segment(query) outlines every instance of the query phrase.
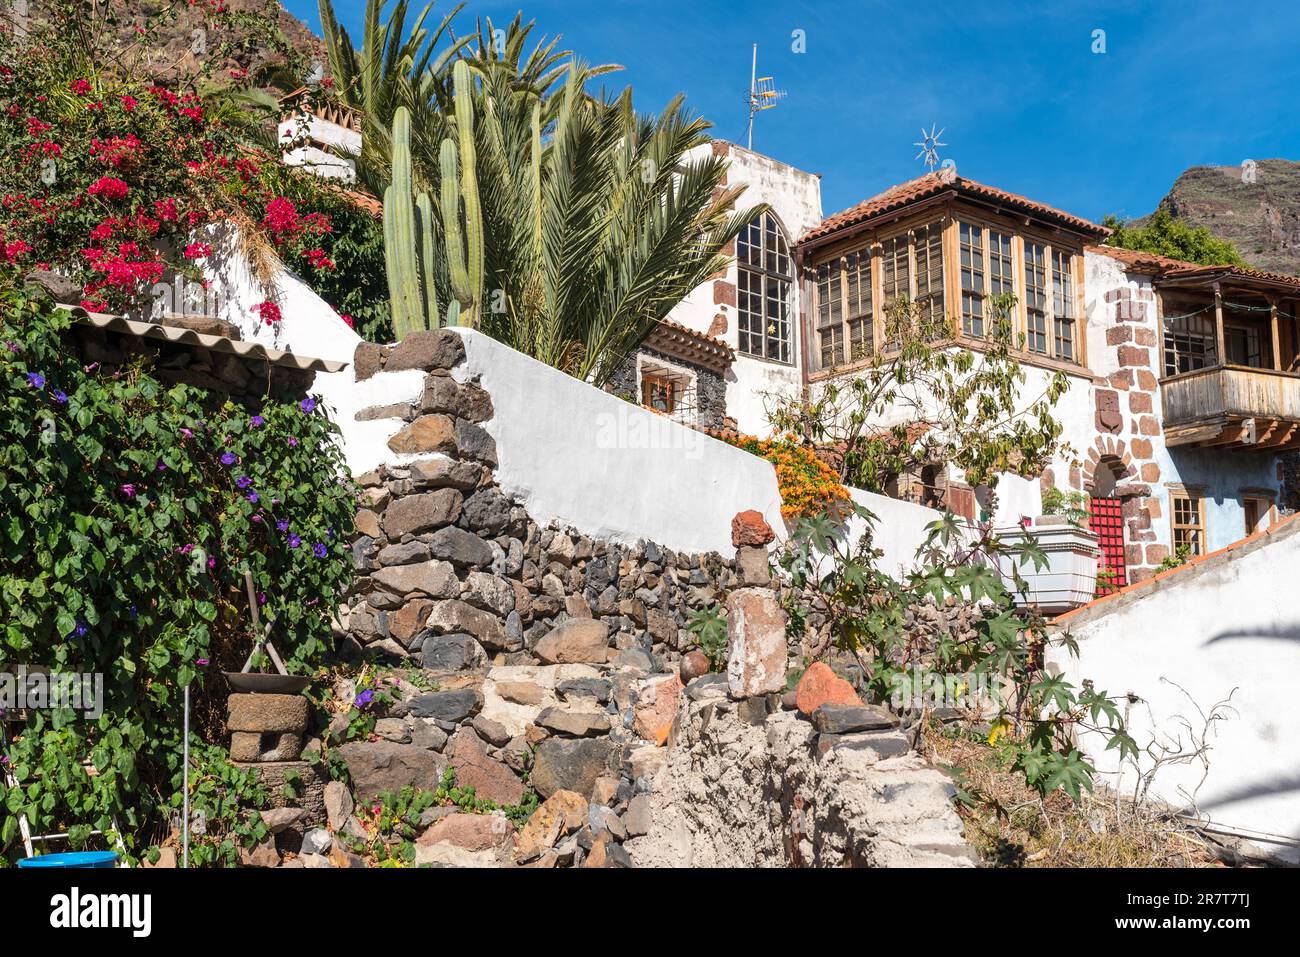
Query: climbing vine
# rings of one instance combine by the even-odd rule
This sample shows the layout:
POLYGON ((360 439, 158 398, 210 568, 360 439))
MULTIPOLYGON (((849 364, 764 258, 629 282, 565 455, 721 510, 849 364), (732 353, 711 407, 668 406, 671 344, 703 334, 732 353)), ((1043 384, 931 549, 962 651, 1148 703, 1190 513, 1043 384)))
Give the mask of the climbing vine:
POLYGON ((184 385, 166 386, 143 359, 108 375, 94 363, 83 366, 66 343, 70 315, 46 301, 0 288, 0 526, 0 672, 37 664, 59 672, 103 675, 102 714, 93 718, 66 708, 34 711, 6 758, 19 786, 0 789, 0 846, 12 852, 19 812, 26 814, 36 832, 54 832, 74 824, 119 830, 130 851, 175 798, 180 768, 182 688, 194 687, 198 727, 213 716, 221 687, 217 669, 238 670, 251 647, 244 570, 251 571, 261 612, 290 671, 304 674, 321 662, 330 643, 330 619, 352 575, 346 544, 353 527, 355 489, 347 478, 335 428, 314 398, 270 398, 251 409, 184 385))

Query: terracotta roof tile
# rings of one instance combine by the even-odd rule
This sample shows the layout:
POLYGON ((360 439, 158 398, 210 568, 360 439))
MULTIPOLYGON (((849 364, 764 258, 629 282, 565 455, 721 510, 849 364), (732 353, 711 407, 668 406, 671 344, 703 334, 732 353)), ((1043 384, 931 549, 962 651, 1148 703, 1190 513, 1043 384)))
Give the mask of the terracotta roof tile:
POLYGON ((1285 527, 1300 519, 1300 512, 1281 519, 1270 526, 1212 552, 1191 558, 1182 564, 1146 579, 1123 586, 1115 591, 1070 610, 1053 619, 1053 624, 1059 625, 1084 611, 1112 601, 1118 597, 1148 588, 1157 583, 1188 572, 1213 559, 1228 554, 1277 534, 1285 527))
POLYGON ((1256 269, 1252 267, 1227 264, 1213 265, 1196 264, 1153 253, 1116 247, 1091 245, 1084 248, 1087 253, 1107 256, 1121 262, 1130 269, 1162 277, 1182 277, 1224 275, 1240 278, 1279 283, 1300 287, 1300 278, 1293 276, 1256 269))
POLYGON ((994 201, 1059 222, 1080 232, 1103 238, 1109 232, 1107 228, 1042 203, 959 176, 953 168, 943 168, 894 186, 854 206, 825 218, 821 223, 804 234, 799 240, 800 244, 823 237, 844 228, 864 223, 876 217, 950 190, 958 193, 994 201))
POLYGON ((735 359, 735 351, 725 342, 666 318, 659 320, 642 345, 703 365, 723 374, 735 359))

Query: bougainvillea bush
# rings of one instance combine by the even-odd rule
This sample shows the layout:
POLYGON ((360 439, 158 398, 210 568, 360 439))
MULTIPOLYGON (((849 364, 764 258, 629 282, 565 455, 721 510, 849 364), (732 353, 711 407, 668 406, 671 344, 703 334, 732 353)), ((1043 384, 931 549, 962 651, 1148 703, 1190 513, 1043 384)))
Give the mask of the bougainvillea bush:
MULTIPOLYGON (((200 733, 219 699, 220 670, 239 670, 251 648, 250 612, 243 585, 244 569, 251 571, 263 620, 273 620, 273 639, 291 672, 306 673, 323 661, 330 644, 330 620, 352 575, 345 543, 352 531, 355 488, 347 478, 334 427, 314 398, 269 400, 251 409, 184 385, 164 386, 143 359, 108 376, 94 364, 83 366, 64 336, 71 314, 12 289, 0 291, 0 663, 0 672, 37 664, 61 672, 103 674, 104 714, 92 719, 71 710, 32 711, 23 734, 7 753, 18 787, 0 787, 0 850, 14 855, 18 813, 26 813, 35 833, 117 826, 132 853, 152 842, 179 793, 183 687, 192 685, 200 733)), ((209 837, 234 854, 234 842, 210 822, 209 837)), ((256 840, 253 822, 239 836, 256 840)), ((200 780, 231 771, 204 771, 200 780)))
POLYGON ((386 298, 382 282, 382 229, 373 217, 307 171, 287 171, 276 157, 258 146, 243 117, 226 102, 204 98, 193 84, 164 86, 124 69, 103 66, 97 51, 78 46, 84 35, 37 29, 20 38, 0 27, 0 166, 5 172, 0 193, 0 262, 24 269, 47 268, 66 274, 82 287, 81 303, 91 310, 149 314, 156 284, 171 285, 177 275, 201 283, 200 266, 214 252, 199 230, 209 224, 233 221, 249 243, 270 248, 339 312, 372 320, 386 298))

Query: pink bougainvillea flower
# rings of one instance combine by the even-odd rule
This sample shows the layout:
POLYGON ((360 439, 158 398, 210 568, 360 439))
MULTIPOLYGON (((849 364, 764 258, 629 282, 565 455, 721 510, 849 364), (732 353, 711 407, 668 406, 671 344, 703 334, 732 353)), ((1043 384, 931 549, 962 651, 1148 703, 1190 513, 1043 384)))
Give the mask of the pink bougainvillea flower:
POLYGON ((267 301, 258 304, 253 307, 253 311, 261 317, 265 324, 269 326, 282 321, 282 314, 278 305, 272 302, 267 301))
POLYGON ((105 199, 114 201, 126 198, 129 192, 129 186, 122 180, 106 176, 99 179, 87 189, 88 194, 94 196, 101 196, 105 199))

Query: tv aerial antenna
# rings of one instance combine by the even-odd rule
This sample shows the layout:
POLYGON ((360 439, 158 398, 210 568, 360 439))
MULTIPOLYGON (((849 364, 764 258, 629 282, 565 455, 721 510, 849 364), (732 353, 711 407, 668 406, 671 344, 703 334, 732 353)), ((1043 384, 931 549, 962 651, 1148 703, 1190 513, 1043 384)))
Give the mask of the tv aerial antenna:
POLYGON ((949 145, 939 141, 946 128, 936 129, 937 124, 933 124, 928 133, 923 126, 920 131, 922 139, 914 143, 920 150, 915 158, 923 161, 927 168, 928 172, 933 172, 936 167, 940 165, 937 149, 949 145))
POLYGON ((776 107, 779 101, 787 96, 786 91, 775 89, 773 76, 758 77, 757 72, 757 43, 753 47, 753 54, 751 76, 751 84, 748 96, 748 130, 747 147, 752 150, 754 118, 756 113, 776 107))

